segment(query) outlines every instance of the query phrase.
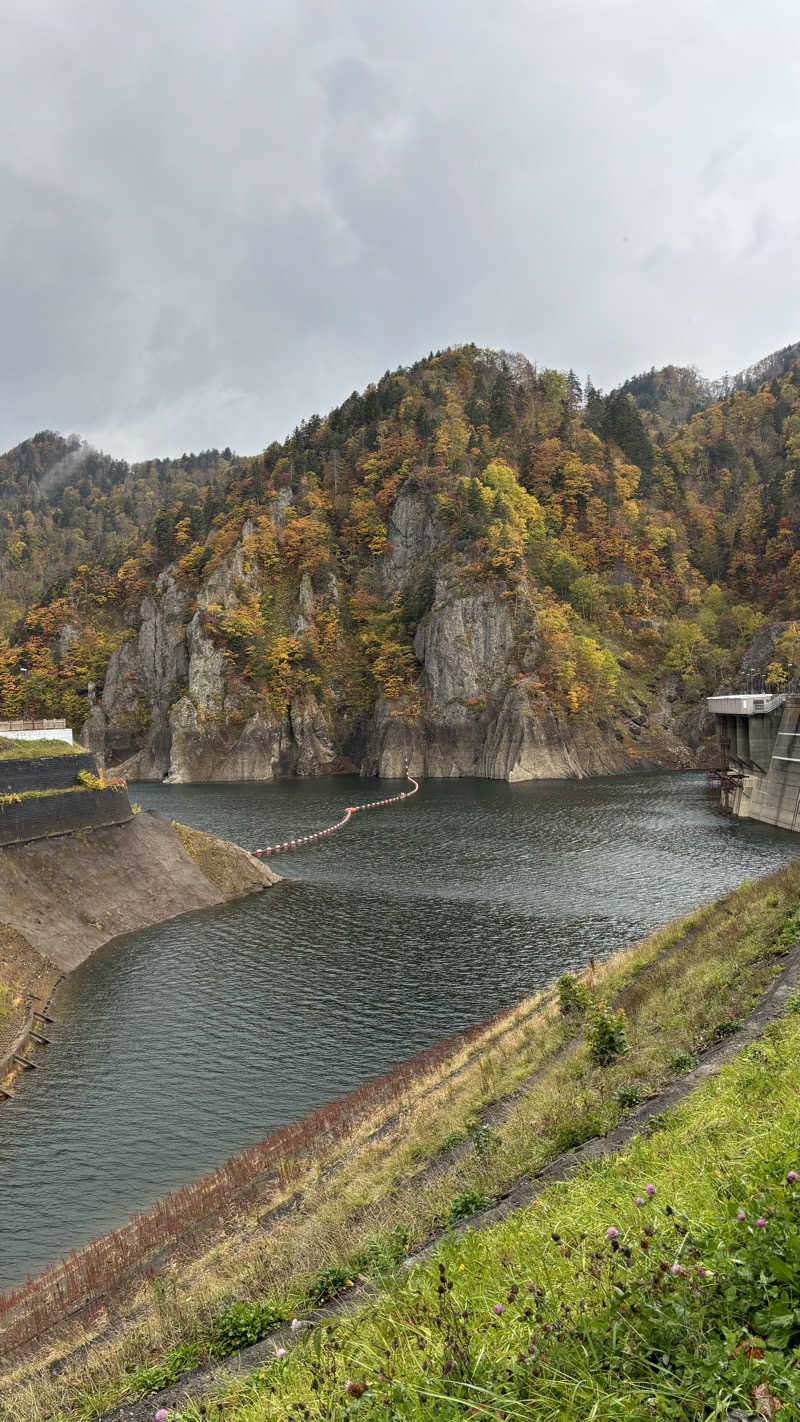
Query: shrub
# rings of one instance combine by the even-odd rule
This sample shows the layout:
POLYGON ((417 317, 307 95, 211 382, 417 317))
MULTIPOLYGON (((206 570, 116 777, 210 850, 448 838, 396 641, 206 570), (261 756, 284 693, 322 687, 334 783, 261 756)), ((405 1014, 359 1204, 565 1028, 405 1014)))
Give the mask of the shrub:
POLYGON ((254 1343, 285 1320, 271 1306, 263 1302, 234 1301, 213 1322, 210 1342, 213 1352, 218 1356, 224 1356, 254 1343))
POLYGON ((354 1260, 354 1268, 359 1271, 365 1270, 378 1275, 391 1272, 406 1252, 408 1241, 407 1233, 400 1225, 389 1232, 383 1232, 370 1237, 354 1260))
POLYGON ((150 1365, 140 1365, 132 1369, 127 1380, 129 1389, 135 1394, 140 1395, 159 1391, 173 1383, 184 1373, 197 1366, 205 1358, 205 1351, 200 1343, 181 1344, 172 1350, 158 1363, 150 1365))
POLYGON ((447 1222, 452 1223, 475 1214, 486 1208, 490 1204, 489 1197, 482 1192, 471 1187, 467 1187, 453 1198, 448 1211, 447 1222))
POLYGON ((343 1292, 345 1288, 352 1286, 353 1280, 347 1270, 339 1265, 331 1264, 319 1270, 313 1275, 306 1288, 305 1294, 310 1303, 314 1305, 321 1305, 336 1297, 343 1292))
POLYGON ((83 789, 91 789, 96 790, 104 787, 104 783, 101 777, 87 770, 83 769, 78 772, 76 778, 76 782, 79 787, 83 789))
POLYGON ((588 993, 586 988, 569 973, 565 973, 558 979, 557 984, 560 1013, 564 1016, 582 1017, 586 1011, 588 1003, 588 993))
POLYGON ((621 1109, 629 1109, 639 1104, 642 1098, 640 1088, 636 1083, 622 1085, 618 1088, 615 1093, 616 1100, 621 1109))
POLYGON ((552 1134, 553 1148, 557 1154, 574 1148, 595 1137, 604 1133, 605 1127, 602 1115, 585 1107, 564 1118, 552 1134))
POLYGON ((467 1131, 462 1129, 455 1129, 447 1134, 443 1139, 439 1147, 439 1153, 444 1154, 448 1153, 464 1143, 468 1139, 467 1131))
POLYGON ((740 1019, 730 1018, 717 1023, 712 1029, 709 1035, 709 1041, 713 1043, 721 1040, 737 1032, 741 1025, 740 1019))
POLYGON ((593 1014, 587 1036, 590 1058, 596 1066, 606 1066, 629 1051, 625 1029, 625 1015, 623 1010, 613 1013, 602 1003, 593 1014))
POLYGON ((468 1129, 468 1137, 471 1142, 478 1157, 483 1158, 493 1153, 499 1147, 499 1138, 496 1132, 490 1127, 475 1121, 468 1129))

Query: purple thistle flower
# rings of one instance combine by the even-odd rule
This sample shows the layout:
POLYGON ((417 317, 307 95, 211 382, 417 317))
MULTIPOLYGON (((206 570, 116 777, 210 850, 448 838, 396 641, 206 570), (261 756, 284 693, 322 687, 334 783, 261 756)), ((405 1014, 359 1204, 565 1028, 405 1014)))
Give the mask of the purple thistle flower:
POLYGON ((767 1222, 764 1217, 758 1217, 756 1221, 756 1227, 761 1228, 765 1227, 767 1222))
POLYGON ((276 1358, 281 1359, 286 1356, 286 1349, 281 1347, 276 1350, 276 1358))
POLYGON ((503 1314, 503 1306, 499 1303, 494 1306, 493 1311, 495 1315, 499 1316, 503 1314))
POLYGON ((154 1422, 168 1422, 169 1415, 166 1409, 161 1408, 154 1414, 154 1422))
POLYGON ((671 1272, 674 1275, 679 1275, 681 1272, 681 1267, 677 1262, 672 1265, 671 1272))
POLYGON ((607 1237, 612 1240, 617 1238, 619 1231, 614 1227, 612 1226, 607 1229, 607 1237))
POLYGON ((739 1209, 736 1216, 739 1221, 743 1221, 747 1216, 743 1210, 739 1209))
POLYGON ((788 1183, 793 1184, 798 1181, 798 1172, 794 1170, 790 1170, 787 1174, 786 1179, 788 1183))
POLYGON ((648 1184, 645 1188, 645 1192, 648 1197, 651 1198, 656 1195, 656 1187, 652 1184, 648 1184))
POLYGON ((635 1203, 637 1207, 642 1207, 645 1203, 644 1198, 640 1196, 636 1196, 635 1203))

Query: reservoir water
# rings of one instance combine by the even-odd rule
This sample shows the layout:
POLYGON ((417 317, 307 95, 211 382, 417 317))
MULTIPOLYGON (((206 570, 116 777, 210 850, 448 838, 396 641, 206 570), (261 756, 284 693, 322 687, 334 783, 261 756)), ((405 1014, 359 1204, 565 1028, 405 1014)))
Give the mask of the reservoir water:
MULTIPOLYGON (((18 1078, 16 1099, 0 1108, 0 1287, 14 1284, 261 1137, 434 1042, 535 990, 559 973, 601 958, 696 905, 787 862, 799 852, 797 836, 717 815, 702 776, 657 774, 571 782, 422 781, 419 794, 402 805, 360 816, 321 845, 270 861, 286 879, 262 895, 186 916, 108 944, 72 976, 59 998, 55 1043, 38 1056, 41 1069, 18 1078)), ((348 777, 269 784, 131 788, 131 797, 146 807, 253 848, 323 827, 339 818, 342 807, 402 788, 348 777)))

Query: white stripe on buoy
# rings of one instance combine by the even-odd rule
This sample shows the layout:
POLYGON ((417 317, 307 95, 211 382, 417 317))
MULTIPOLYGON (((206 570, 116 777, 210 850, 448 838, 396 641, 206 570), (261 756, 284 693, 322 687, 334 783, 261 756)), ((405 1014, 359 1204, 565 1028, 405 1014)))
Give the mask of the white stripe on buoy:
POLYGON ((401 792, 394 796, 359 805, 346 807, 343 818, 335 824, 317 832, 275 845, 253 850, 252 853, 257 856, 265 856, 314 843, 346 826, 352 816, 367 809, 380 808, 401 802, 419 791, 419 785, 415 778, 410 775, 406 761, 406 778, 413 788, 409 791, 401 792))

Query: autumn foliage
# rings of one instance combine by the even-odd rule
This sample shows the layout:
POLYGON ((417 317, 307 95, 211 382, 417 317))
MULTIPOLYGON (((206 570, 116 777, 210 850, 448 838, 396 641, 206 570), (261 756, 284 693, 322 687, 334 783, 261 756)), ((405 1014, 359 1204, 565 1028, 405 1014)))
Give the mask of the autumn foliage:
POLYGON ((315 416, 258 457, 238 459, 229 450, 131 468, 44 434, 0 460, 0 702, 7 715, 65 713, 76 728, 83 720, 87 680, 101 685, 113 648, 136 632, 140 601, 168 566, 191 598, 238 548, 241 574, 234 602, 204 598, 203 627, 220 647, 241 716, 262 705, 276 712, 309 695, 341 714, 364 711, 380 693, 399 704, 417 705, 413 634, 430 607, 442 565, 462 590, 488 584, 536 629, 542 701, 564 716, 597 715, 631 685, 650 686, 670 674, 688 705, 734 674, 744 648, 764 620, 790 622, 769 671, 776 685, 798 675, 797 619, 800 571, 800 365, 796 359, 763 385, 736 389, 703 408, 697 385, 675 373, 676 407, 693 412, 683 422, 666 420, 670 380, 652 375, 606 397, 569 376, 469 346, 438 353, 353 395, 326 418, 315 416), (417 490, 448 539, 422 576, 389 593, 383 573, 398 495, 417 490), (62 470, 49 493, 47 471, 62 470))

